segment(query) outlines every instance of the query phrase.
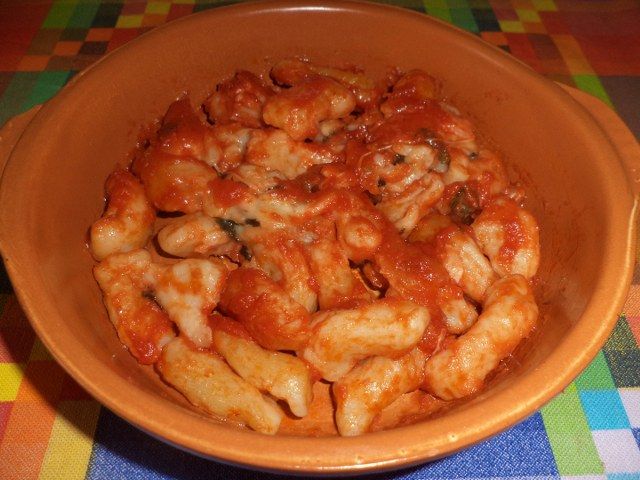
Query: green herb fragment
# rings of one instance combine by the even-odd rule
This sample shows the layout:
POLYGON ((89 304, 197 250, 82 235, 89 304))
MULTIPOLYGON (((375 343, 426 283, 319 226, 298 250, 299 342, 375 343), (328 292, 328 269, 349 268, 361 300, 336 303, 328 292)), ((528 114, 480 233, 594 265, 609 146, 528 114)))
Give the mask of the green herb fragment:
POLYGON ((152 291, 150 290, 144 290, 140 293, 142 297, 150 300, 155 301, 155 297, 152 291))
POLYGON ((220 218, 216 218, 216 221, 220 227, 224 230, 227 235, 236 241, 240 241, 237 233, 236 228, 238 224, 232 220, 220 218))
POLYGON ((455 194, 452 199, 450 203, 451 212, 461 220, 463 224, 469 225, 473 222, 475 210, 469 205, 467 196, 467 192, 465 188, 460 188, 455 194))
POLYGON ((240 250, 240 254, 248 261, 251 261, 252 257, 252 255, 246 245, 243 245, 240 250))
POLYGON ((400 154, 395 154, 394 158, 392 162, 393 165, 397 165, 405 162, 405 156, 400 154))

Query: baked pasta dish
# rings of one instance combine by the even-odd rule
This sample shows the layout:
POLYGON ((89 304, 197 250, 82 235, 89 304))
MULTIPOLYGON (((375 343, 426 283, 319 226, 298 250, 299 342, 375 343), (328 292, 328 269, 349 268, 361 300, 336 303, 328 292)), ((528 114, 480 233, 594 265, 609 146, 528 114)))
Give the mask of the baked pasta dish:
POLYGON ((90 250, 97 261, 94 270, 110 318, 121 341, 140 364, 153 365, 164 381, 209 415, 240 423, 265 434, 276 434, 284 420, 307 417, 314 404, 314 383, 329 385, 335 426, 340 435, 351 436, 393 426, 419 416, 426 398, 444 403, 474 394, 535 327, 538 312, 531 286, 541 256, 536 219, 523 207, 524 190, 510 181, 501 158, 480 139, 471 122, 441 96, 438 82, 424 71, 392 71, 383 79, 372 79, 359 69, 326 67, 295 58, 278 61, 263 78, 244 70, 222 82, 197 109, 185 95, 172 104, 126 168, 117 168, 106 180, 106 209, 90 229, 90 250))

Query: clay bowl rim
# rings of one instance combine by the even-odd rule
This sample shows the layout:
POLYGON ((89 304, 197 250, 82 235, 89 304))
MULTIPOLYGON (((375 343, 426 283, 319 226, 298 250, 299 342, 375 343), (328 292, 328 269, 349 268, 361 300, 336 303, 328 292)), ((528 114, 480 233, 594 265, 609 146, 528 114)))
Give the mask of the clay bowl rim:
MULTIPOLYGON (((375 472, 411 466, 451 454, 506 429, 531 414, 565 388, 593 359, 613 329, 631 280, 635 234, 635 202, 631 212, 622 212, 625 201, 633 203, 631 192, 628 198, 620 192, 614 200, 618 209, 612 213, 611 225, 625 232, 624 239, 607 238, 605 251, 612 257, 606 264, 600 281, 581 318, 591 319, 590 323, 578 322, 570 333, 533 372, 517 379, 509 388, 468 407, 450 412, 446 416, 413 425, 351 438, 321 437, 268 436, 206 421, 199 415, 156 395, 140 390, 134 403, 123 387, 128 383, 99 362, 93 362, 89 352, 69 352, 68 344, 73 344, 73 338, 59 338, 43 315, 38 296, 29 291, 29 273, 19 268, 20 250, 5 228, 0 235, 1 251, 18 297, 38 335, 57 361, 89 392, 102 404, 142 430, 168 443, 196 454, 223 462, 272 472, 328 474, 375 472), (523 399, 516 403, 507 400, 508 396, 523 399), (616 241, 625 248, 612 249, 616 241), (564 364, 562 371, 557 372, 557 364, 564 364)), ((363 9, 421 18, 434 28, 447 30, 451 36, 465 42, 489 63, 507 64, 521 75, 531 78, 544 91, 566 105, 573 115, 596 133, 594 141, 609 149, 617 157, 615 150, 588 112, 557 86, 535 73, 518 60, 462 30, 422 14, 395 7, 359 2, 278 2, 253 2, 218 8, 197 14, 201 18, 207 15, 248 14, 265 11, 321 10, 356 11, 363 9)), ((29 124, 19 142, 21 154, 27 152, 29 141, 86 76, 100 75, 109 68, 110 59, 124 54, 143 42, 152 42, 156 35, 167 35, 175 25, 191 22, 193 15, 155 29, 104 57, 76 77, 53 99, 47 103, 29 124)), ((19 176, 16 154, 3 174, 0 198, 10 195, 9 181, 19 176)), ((3 211, 0 218, 5 226, 9 216, 3 211)))

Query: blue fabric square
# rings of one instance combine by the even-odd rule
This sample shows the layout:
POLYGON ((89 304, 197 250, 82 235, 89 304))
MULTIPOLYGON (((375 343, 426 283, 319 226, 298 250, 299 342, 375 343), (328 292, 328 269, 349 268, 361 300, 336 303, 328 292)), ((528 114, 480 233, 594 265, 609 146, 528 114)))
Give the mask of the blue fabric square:
POLYGON ((595 430, 626 429, 630 428, 629 420, 617 390, 588 390, 579 392, 580 398, 590 429, 595 430))
POLYGON ((639 449, 640 449, 640 428, 632 428, 632 433, 635 439, 639 449))
POLYGON ((434 480, 494 477, 507 478, 538 477, 547 478, 558 478, 558 471, 540 413, 536 413, 528 419, 495 437, 452 456, 433 462, 415 470, 407 472, 403 475, 395 475, 381 476, 376 478, 394 478, 412 480, 434 480))
MULTIPOLYGON (((143 478, 147 480, 191 479, 249 480, 257 477, 256 472, 226 465, 203 459, 169 446, 143 433, 103 408, 96 428, 94 445, 86 480, 110 478, 143 478)), ((558 478, 558 473, 540 414, 536 414, 530 418, 493 438, 450 457, 428 464, 401 471, 371 475, 363 478, 374 480, 399 479, 422 480, 436 480, 490 477, 523 478, 558 478)), ((270 474, 260 474, 260 479, 269 480, 299 479, 300 477, 285 476, 270 474)))
POLYGON ((608 474, 607 476, 607 480, 639 480, 640 478, 640 473, 614 473, 612 474, 608 474))

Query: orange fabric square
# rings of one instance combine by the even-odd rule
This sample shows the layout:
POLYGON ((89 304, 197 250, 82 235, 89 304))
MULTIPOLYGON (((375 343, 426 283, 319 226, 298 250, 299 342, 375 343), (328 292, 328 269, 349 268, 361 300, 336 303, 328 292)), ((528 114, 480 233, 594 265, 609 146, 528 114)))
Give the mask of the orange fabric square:
POLYGON ((25 55, 22 59, 18 65, 17 70, 20 71, 41 71, 45 70, 49 60, 51 56, 47 55, 25 55))
POLYGON ((54 55, 60 55, 64 56, 75 55, 79 52, 83 42, 79 41, 59 41, 55 46, 53 51, 54 55))
POLYGON ((87 34, 86 41, 108 41, 111 39, 113 32, 113 28, 91 28, 87 34))
POLYGON ((524 28, 527 33, 536 33, 543 34, 547 32, 543 23, 535 22, 523 22, 523 24, 524 28))
POLYGON ((167 15, 163 14, 145 14, 142 20, 141 26, 154 26, 163 24, 165 22, 167 15))
POLYGON ((497 32, 488 31, 484 32, 481 32, 481 38, 486 41, 494 45, 500 46, 507 45, 508 42, 503 32, 497 32))

